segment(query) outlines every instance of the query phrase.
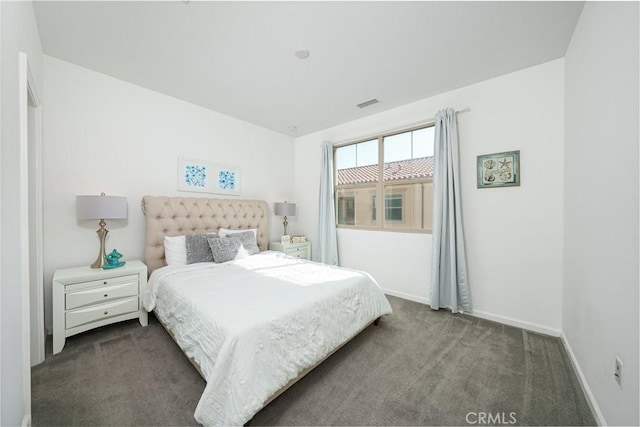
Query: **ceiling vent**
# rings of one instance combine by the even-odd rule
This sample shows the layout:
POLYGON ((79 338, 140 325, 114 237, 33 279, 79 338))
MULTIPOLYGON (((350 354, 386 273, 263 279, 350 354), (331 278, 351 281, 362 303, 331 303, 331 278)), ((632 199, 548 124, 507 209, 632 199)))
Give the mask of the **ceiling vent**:
POLYGON ((378 100, 374 98, 358 104, 357 103, 357 107, 362 108, 360 109, 379 103, 379 101, 378 100))

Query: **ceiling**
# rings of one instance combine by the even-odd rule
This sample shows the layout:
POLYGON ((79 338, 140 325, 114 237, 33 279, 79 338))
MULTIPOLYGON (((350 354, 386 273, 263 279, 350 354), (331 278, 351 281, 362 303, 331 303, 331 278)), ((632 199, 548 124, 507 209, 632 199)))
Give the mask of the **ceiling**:
POLYGON ((238 2, 171 1, 114 2, 45 1, 34 4, 43 49, 45 54, 292 136, 299 136, 564 56, 583 6, 582 2, 238 2), (301 61, 293 53, 301 48, 310 50, 310 57, 301 61), (361 110, 355 105, 376 97, 379 103, 361 110))

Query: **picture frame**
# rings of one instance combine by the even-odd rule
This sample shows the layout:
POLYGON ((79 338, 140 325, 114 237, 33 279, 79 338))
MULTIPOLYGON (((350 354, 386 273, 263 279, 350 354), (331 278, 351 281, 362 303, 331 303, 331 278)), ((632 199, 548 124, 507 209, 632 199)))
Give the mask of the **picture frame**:
POLYGON ((177 175, 177 191, 204 192, 210 192, 210 184, 212 171, 209 162, 182 158, 178 158, 177 175))
POLYGON ((503 187, 520 186, 520 178, 521 174, 520 167, 520 150, 487 154, 477 156, 477 188, 492 188, 503 187))
POLYGON ((240 195, 241 183, 241 171, 240 167, 214 163, 209 161, 196 160, 179 157, 177 168, 177 191, 199 192, 232 195, 240 195))
POLYGON ((214 175, 212 186, 213 187, 212 192, 217 194, 240 195, 241 181, 241 169, 236 166, 217 164, 213 164, 212 170, 214 175))
POLYGON ((291 238, 291 243, 305 243, 306 241, 306 236, 304 235, 293 235, 291 238))

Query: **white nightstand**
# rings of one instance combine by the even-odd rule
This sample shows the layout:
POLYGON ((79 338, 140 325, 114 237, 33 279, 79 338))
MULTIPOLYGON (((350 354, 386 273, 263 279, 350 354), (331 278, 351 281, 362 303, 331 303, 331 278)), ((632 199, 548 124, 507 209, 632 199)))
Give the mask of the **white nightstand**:
POLYGON ((293 243, 283 244, 280 242, 269 242, 269 249, 275 251, 283 252, 287 255, 292 256, 297 258, 311 260, 311 243, 307 241, 303 243, 293 243))
POLYGON ((125 320, 137 318, 142 326, 148 326, 148 314, 143 307, 139 297, 145 289, 147 284, 147 266, 139 260, 126 261, 125 266, 118 268, 105 270, 92 268, 88 266, 57 270, 53 278, 53 354, 59 353, 64 346, 67 337, 98 327, 125 320))

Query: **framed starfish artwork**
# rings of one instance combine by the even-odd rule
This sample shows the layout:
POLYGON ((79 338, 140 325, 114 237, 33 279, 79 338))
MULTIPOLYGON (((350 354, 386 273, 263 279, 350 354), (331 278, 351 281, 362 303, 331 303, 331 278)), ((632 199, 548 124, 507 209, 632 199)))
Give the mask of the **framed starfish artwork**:
POLYGON ((516 186, 520 186, 520 150, 514 151, 497 153, 481 155, 477 156, 477 188, 490 188, 516 186))

